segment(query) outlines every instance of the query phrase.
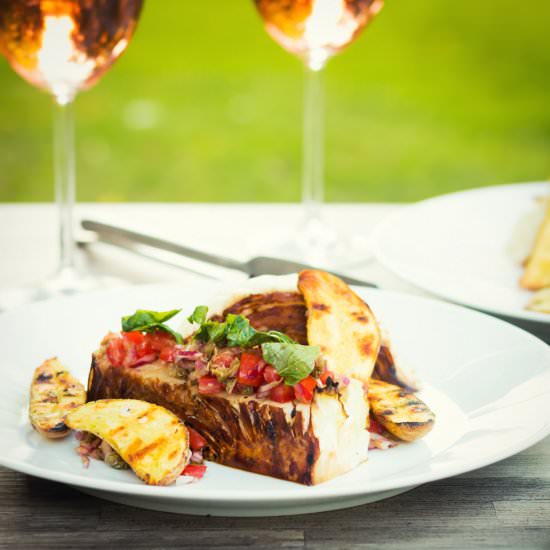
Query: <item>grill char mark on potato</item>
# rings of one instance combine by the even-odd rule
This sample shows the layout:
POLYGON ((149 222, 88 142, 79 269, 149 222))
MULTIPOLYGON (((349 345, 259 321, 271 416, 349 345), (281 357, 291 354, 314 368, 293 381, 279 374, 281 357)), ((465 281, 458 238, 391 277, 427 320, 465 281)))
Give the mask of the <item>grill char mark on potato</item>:
POLYGON ((435 416, 428 406, 414 394, 408 392, 397 386, 372 379, 369 386, 369 399, 371 406, 371 413, 377 421, 393 435, 404 441, 415 441, 430 432, 434 424, 435 416))

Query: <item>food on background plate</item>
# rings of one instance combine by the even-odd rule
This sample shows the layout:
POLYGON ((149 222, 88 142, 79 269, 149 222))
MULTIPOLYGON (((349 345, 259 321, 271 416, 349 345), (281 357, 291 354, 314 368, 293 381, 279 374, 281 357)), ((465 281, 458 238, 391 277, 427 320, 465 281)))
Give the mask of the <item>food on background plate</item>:
POLYGON ((550 313, 550 295, 547 291, 550 286, 550 201, 546 201, 544 218, 540 226, 531 251, 525 263, 525 267, 524 272, 520 280, 520 286, 526 290, 537 291, 526 307, 528 309, 545 313, 550 313))
MULTIPOLYGON (((115 468, 124 468, 127 464, 141 480, 150 485, 167 485, 172 483, 181 475, 191 456, 188 431, 183 423, 176 415, 164 408, 147 402, 131 399, 113 399, 92 401, 80 406, 67 415, 65 421, 68 427, 98 437, 96 448, 102 453, 101 458, 115 468)), ((92 447, 95 443, 87 437, 92 447)))
MULTIPOLYGON (((164 323, 180 311, 154 312, 141 310, 123 319, 121 333, 108 333, 93 356, 88 385, 88 399, 131 398, 156 403, 174 412, 203 437, 205 458, 222 464, 305 484, 320 483, 350 470, 366 460, 369 444, 367 392, 381 347, 380 328, 370 308, 340 279, 319 271, 305 270, 296 278, 258 278, 253 285, 259 290, 251 295, 249 290, 225 298, 209 317, 207 306, 198 306, 189 318, 188 333, 180 336, 164 323)), ((395 383, 398 370, 389 369, 395 383)), ((390 432, 380 428, 384 435, 391 438, 390 432)))
POLYGON ((32 425, 38 433, 46 437, 52 439, 62 438, 69 434, 70 430, 65 423, 65 417, 76 407, 86 402, 86 391, 83 385, 69 373, 56 357, 45 361, 35 370, 30 390, 29 417, 32 425))
POLYGON ((527 306, 527 309, 538 312, 543 313, 550 313, 550 286, 534 293, 533 297, 532 297, 527 306))
POLYGON ((530 255, 526 262, 525 270, 520 282, 522 287, 531 290, 539 290, 550 285, 550 203, 546 209, 545 217, 539 229, 530 255))

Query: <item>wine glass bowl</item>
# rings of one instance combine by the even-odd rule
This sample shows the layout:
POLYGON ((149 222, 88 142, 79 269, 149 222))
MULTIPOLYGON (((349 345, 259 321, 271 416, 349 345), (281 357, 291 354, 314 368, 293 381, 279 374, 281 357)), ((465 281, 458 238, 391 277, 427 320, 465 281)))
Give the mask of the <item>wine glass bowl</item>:
POLYGON ((266 31, 283 48, 299 57, 313 70, 320 70, 329 58, 338 53, 355 40, 368 23, 383 7, 383 0, 255 0, 257 8, 264 21, 266 31))
POLYGON ((73 100, 76 91, 92 87, 125 50, 136 26, 143 0, 124 0, 120 1, 106 0, 0 0, 0 49, 13 69, 28 82, 53 94, 60 104, 73 100))

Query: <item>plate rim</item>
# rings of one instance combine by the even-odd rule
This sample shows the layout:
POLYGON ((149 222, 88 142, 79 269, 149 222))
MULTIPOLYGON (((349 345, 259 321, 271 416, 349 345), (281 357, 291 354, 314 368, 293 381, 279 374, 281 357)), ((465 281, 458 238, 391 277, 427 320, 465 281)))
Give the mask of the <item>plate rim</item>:
POLYGON ((405 205, 396 212, 390 214, 382 219, 374 228, 372 234, 372 248, 375 259, 384 267, 400 279, 426 292, 430 293, 432 297, 439 298, 451 303, 481 312, 508 318, 508 319, 533 322, 542 326, 550 325, 550 314, 546 314, 527 310, 490 307, 464 299, 460 299, 447 292, 432 288, 426 283, 413 276, 404 275, 394 261, 387 257, 383 249, 383 237, 389 227, 395 224, 397 220, 418 207, 429 205, 456 197, 478 194, 480 192, 494 191, 496 193, 503 190, 517 189, 529 186, 533 188, 545 186, 550 187, 550 181, 538 181, 536 182, 520 182, 486 186, 447 193, 405 205))
MULTIPOLYGON (((19 460, 12 459, 4 455, 0 448, 0 465, 19 472, 37 477, 78 487, 83 487, 102 491, 148 498, 165 498, 173 500, 206 502, 216 500, 228 503, 251 502, 265 503, 271 502, 280 504, 284 502, 314 501, 343 498, 419 485, 452 477, 490 465, 515 455, 539 442, 550 434, 550 418, 545 424, 519 442, 486 454, 481 458, 458 464, 453 468, 435 472, 424 472, 408 477, 405 482, 390 478, 385 480, 370 481, 367 485, 354 488, 323 487, 323 484, 310 487, 298 484, 292 484, 291 493, 287 488, 271 489, 264 495, 242 489, 228 497, 228 490, 209 490, 205 493, 195 492, 188 494, 183 491, 171 491, 169 487, 152 486, 95 478, 90 478, 66 472, 57 472, 19 460)), ((534 335, 503 320, 494 317, 489 314, 430 297, 420 296, 398 291, 358 287, 353 287, 355 291, 382 296, 387 295, 396 299, 410 300, 414 302, 427 303, 440 308, 463 311, 468 315, 485 318, 494 324, 505 326, 506 330, 517 331, 550 358, 550 347, 534 335)), ((156 288, 167 292, 171 289, 182 289, 183 285, 175 283, 159 284, 129 285, 124 289, 140 292, 144 289, 153 292, 156 288)), ((21 311, 30 308, 43 308, 59 300, 72 301, 84 295, 77 295, 48 300, 16 308, 21 311)), ((230 281, 195 281, 202 286, 218 286, 235 284, 230 281)), ((102 290, 88 293, 86 295, 100 295, 110 292, 102 290)), ((0 319, 7 317, 13 310, 0 313, 0 319)), ((550 396, 550 387, 547 392, 550 396)))

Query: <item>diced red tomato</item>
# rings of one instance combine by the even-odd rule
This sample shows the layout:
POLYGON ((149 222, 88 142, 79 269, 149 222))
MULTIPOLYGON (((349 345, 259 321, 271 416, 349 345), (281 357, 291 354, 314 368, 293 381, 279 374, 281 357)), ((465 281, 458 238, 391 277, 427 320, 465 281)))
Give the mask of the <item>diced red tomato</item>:
POLYGON ((238 382, 241 384, 256 387, 261 386, 264 382, 263 371, 265 367, 265 363, 261 357, 256 353, 244 352, 240 358, 240 365, 238 373, 238 382))
POLYGON ((209 375, 205 375, 198 378, 198 383, 199 393, 208 395, 220 393, 220 392, 224 391, 225 387, 216 377, 209 375))
POLYGON ((183 470, 181 475, 191 476, 197 479, 201 479, 204 475, 206 471, 207 465, 201 465, 189 464, 183 470))
POLYGON ((269 365, 267 365, 264 370, 263 375, 265 382, 268 383, 276 382, 281 380, 281 377, 277 371, 273 366, 269 365))
POLYGON ((336 381, 334 373, 331 371, 327 370, 323 372, 320 377, 321 382, 326 385, 328 377, 329 379, 329 377, 333 380, 331 381, 336 381))
POLYGON ((175 356, 175 349, 172 345, 172 347, 165 347, 160 350, 159 358, 163 361, 166 362, 174 362, 175 356))
POLYGON ((109 340, 106 346, 106 353, 110 363, 114 366, 122 366, 124 362, 126 355, 126 348, 123 341, 121 337, 116 337, 109 340))
POLYGON ((142 332, 136 331, 132 331, 130 332, 124 332, 123 335, 124 338, 132 342, 137 345, 142 344, 144 341, 146 337, 142 332))
POLYGON ((174 346, 176 342, 173 336, 167 332, 160 330, 156 330, 155 332, 147 334, 146 337, 147 341, 153 350, 159 352, 164 348, 174 346))
POLYGON ((371 416, 369 418, 369 426, 368 430, 369 432, 378 434, 382 435, 384 430, 380 423, 371 416))
POLYGON ((296 384, 294 386, 294 390, 295 396, 297 400, 304 403, 308 403, 312 401, 314 390, 316 386, 316 380, 312 376, 308 376, 296 384))
POLYGON ((280 384, 272 389, 269 396, 271 400, 281 403, 291 402, 294 398, 294 388, 290 386, 284 384, 280 384))
POLYGON ((197 431, 190 427, 187 427, 189 434, 189 444, 192 451, 198 451, 202 449, 207 443, 206 441, 197 431))
POLYGON ((156 351, 151 344, 151 335, 142 333, 137 331, 122 333, 122 336, 125 342, 127 348, 130 352, 130 355, 134 356, 138 359, 148 355, 155 354, 156 351))
POLYGON ((170 334, 159 331, 152 333, 144 333, 137 331, 123 332, 118 336, 110 339, 106 346, 106 353, 110 361, 113 366, 135 367, 144 364, 155 361, 159 356, 159 352, 163 352, 163 360, 168 361, 172 359, 172 350, 175 344, 175 340, 170 334))

